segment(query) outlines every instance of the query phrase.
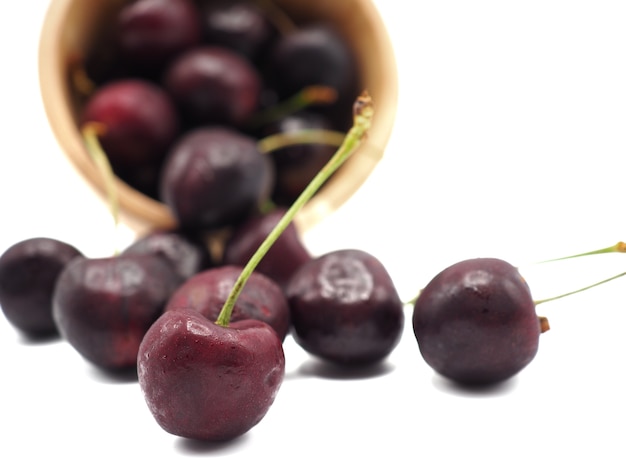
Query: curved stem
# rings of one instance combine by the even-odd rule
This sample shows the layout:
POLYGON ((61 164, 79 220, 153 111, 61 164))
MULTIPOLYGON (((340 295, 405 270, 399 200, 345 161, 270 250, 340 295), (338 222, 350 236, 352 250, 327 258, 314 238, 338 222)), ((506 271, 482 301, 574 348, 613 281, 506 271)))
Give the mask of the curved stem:
POLYGON ((598 282, 576 290, 572 291, 556 296, 534 301, 535 305, 537 305, 551 301, 560 299, 574 294, 579 293, 592 288, 603 284, 619 278, 626 275, 626 271, 617 275, 608 278, 598 282))
POLYGON ((291 222, 296 214, 311 198, 326 181, 357 149, 365 137, 370 127, 374 111, 372 101, 368 93, 364 92, 357 99, 354 105, 354 123, 352 128, 348 131, 342 144, 333 156, 311 181, 292 205, 285 213, 244 267, 239 277, 236 281, 215 323, 222 326, 228 326, 235 303, 248 279, 263 257, 291 222))

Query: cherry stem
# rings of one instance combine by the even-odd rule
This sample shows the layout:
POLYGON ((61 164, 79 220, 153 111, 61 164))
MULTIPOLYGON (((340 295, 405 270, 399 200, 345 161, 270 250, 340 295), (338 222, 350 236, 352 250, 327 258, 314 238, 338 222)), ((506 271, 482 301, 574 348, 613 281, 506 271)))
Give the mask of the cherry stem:
POLYGON ((250 126, 256 128, 275 121, 313 105, 328 105, 334 103, 338 98, 337 92, 334 88, 322 85, 312 85, 304 88, 286 100, 264 110, 260 112, 251 119, 249 123, 250 126))
MULTIPOLYGON (((294 145, 307 144, 320 144, 340 147, 345 138, 346 134, 341 132, 323 129, 303 129, 301 130, 279 133, 270 135, 261 139, 257 143, 257 148, 261 153, 269 154, 282 148, 294 145)), ((260 213, 266 213, 274 209, 277 205, 269 198, 260 204, 260 213)))
MULTIPOLYGON (((626 253, 626 242, 621 241, 611 246, 573 255, 546 260, 535 263, 536 264, 541 264, 558 261, 577 258, 591 255, 613 253, 626 253)), ((556 296, 535 301, 535 305, 537 305, 551 301, 560 299, 595 287, 626 275, 626 272, 624 272, 588 286, 569 292, 556 296)), ((411 299, 404 302, 405 305, 414 306, 419 296, 419 293, 411 299)))
POLYGON ((119 221, 119 203, 114 173, 110 164, 109 160, 100 143, 99 137, 106 132, 106 128, 104 124, 96 122, 87 122, 82 127, 81 131, 89 154, 96 166, 104 182, 106 192, 111 215, 112 215, 114 223, 114 227, 117 228, 119 221))
POLYGON ((234 306, 249 277, 270 248, 292 221, 297 213, 313 196, 328 179, 355 151, 365 138, 370 127, 374 111, 371 98, 365 90, 356 100, 353 107, 354 121, 352 128, 348 131, 340 147, 326 164, 316 175, 289 208, 243 268, 217 318, 216 324, 228 327, 234 306))
POLYGON ((97 87, 88 75, 83 62, 80 58, 76 57, 70 60, 70 77, 73 88, 81 97, 87 97, 91 95, 97 87))
POLYGON ((535 305, 537 305, 566 297, 575 294, 579 293, 592 288, 609 282, 613 280, 617 279, 626 275, 626 271, 619 274, 608 278, 590 285, 556 296, 534 301, 535 305))
POLYGON ((322 144, 340 147, 347 134, 337 131, 318 129, 304 129, 297 131, 273 134, 263 138, 258 141, 257 146, 258 150, 264 153, 270 153, 287 146, 303 144, 322 144))
POLYGON ((564 260, 587 256, 591 255, 611 253, 626 253, 626 243, 621 241, 613 245, 600 249, 578 254, 562 257, 546 260, 536 263, 537 264, 542 264, 551 262, 564 260))

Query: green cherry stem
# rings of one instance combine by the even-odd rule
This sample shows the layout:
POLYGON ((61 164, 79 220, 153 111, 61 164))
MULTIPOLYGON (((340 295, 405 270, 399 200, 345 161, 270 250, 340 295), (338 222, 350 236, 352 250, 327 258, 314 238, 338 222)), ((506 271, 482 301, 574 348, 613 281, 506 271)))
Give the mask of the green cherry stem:
POLYGON ((280 133, 270 135, 259 140, 256 147, 263 153, 270 153, 287 146, 303 144, 324 144, 338 147, 341 146, 347 134, 337 131, 318 129, 305 129, 299 131, 280 133))
POLYGON ((337 98, 337 93, 335 89, 324 85, 312 85, 304 88, 286 100, 266 109, 253 116, 249 123, 250 127, 257 128, 277 120, 313 105, 326 105, 334 103, 337 98))
MULTIPOLYGON (((550 259, 534 263, 536 265, 588 256, 600 254, 617 253, 626 253, 626 242, 619 241, 615 244, 607 247, 573 255, 550 259)), ((535 305, 537 305, 562 298, 584 291, 626 275, 626 273, 621 273, 588 286, 576 290, 552 297, 535 301, 535 305)), ((419 293, 411 299, 403 303, 409 306, 414 305, 419 295, 419 293)))
POLYGON ((609 282, 613 280, 617 279, 626 275, 626 271, 621 273, 610 277, 603 280, 587 286, 562 294, 555 296, 534 301, 535 305, 537 305, 556 300, 585 291, 592 288, 609 282))
POLYGON ((236 281, 215 323, 222 326, 228 326, 234 306, 240 294, 248 279, 263 257, 294 218, 296 214, 313 196, 317 191, 338 168, 354 153, 366 136, 371 124, 374 111, 372 101, 369 95, 365 90, 356 100, 353 108, 354 120, 353 126, 347 133, 343 142, 339 148, 327 163, 317 174, 285 213, 244 267, 239 277, 236 281))
POLYGON ((114 227, 117 228, 119 224, 119 202, 114 173, 110 164, 109 160, 100 143, 99 138, 106 130, 103 124, 96 122, 87 122, 82 126, 81 131, 88 152, 103 179, 109 207, 114 223, 114 227))
POLYGON ((568 256, 545 260, 534 264, 541 264, 564 260, 576 258, 593 255, 599 254, 616 253, 626 253, 626 243, 621 241, 611 246, 595 250, 577 254, 568 256))

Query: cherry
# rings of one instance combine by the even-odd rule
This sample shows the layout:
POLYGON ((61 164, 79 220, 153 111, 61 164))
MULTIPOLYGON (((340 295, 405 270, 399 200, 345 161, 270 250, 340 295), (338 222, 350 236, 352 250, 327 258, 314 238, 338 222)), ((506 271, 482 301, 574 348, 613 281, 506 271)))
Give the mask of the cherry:
POLYGON ((295 30, 279 38, 272 51, 270 67, 272 79, 281 96, 285 97, 290 96, 309 85, 325 85, 333 88, 340 93, 349 89, 354 79, 354 58, 342 37, 327 25, 309 25, 295 30))
POLYGON ((147 331, 139 348, 137 363, 139 383, 150 411, 159 425, 166 431, 179 436, 210 441, 221 441, 233 439, 247 432, 264 417, 275 398, 284 378, 285 362, 281 339, 271 326, 259 320, 246 320, 231 322, 235 307, 256 267, 296 214, 322 184, 356 149, 370 125, 373 111, 369 97, 365 93, 355 104, 355 124, 325 170, 319 173, 284 215, 241 271, 224 302, 218 302, 221 308, 217 320, 213 322, 195 310, 187 308, 173 308, 166 311, 147 331))
POLYGON ((195 3, 190 0, 138 0, 122 7, 116 19, 115 30, 115 37, 119 53, 126 64, 133 70, 143 74, 152 75, 163 69, 171 60, 184 51, 199 44, 202 39, 202 29, 199 18, 199 11, 195 3))
POLYGON ((413 316, 413 329, 423 358, 436 371, 443 376, 462 384, 479 385, 491 384, 505 380, 517 374, 531 362, 537 353, 540 335, 548 325, 537 316, 533 299, 529 287, 517 269, 505 261, 493 258, 479 258, 461 261, 445 269, 433 278, 420 293, 415 302, 413 316))
POLYGON ((270 194, 274 178, 272 165, 268 157, 258 151, 255 140, 233 129, 221 127, 209 127, 195 129, 182 136, 172 149, 164 164, 160 189, 161 198, 170 208, 181 225, 187 228, 220 228, 239 223, 257 210, 270 194))
POLYGON ((338 250, 313 259, 301 267, 292 277, 287 288, 287 296, 291 310, 294 339, 309 353, 331 362, 343 365, 365 365, 377 362, 389 355, 399 341, 404 323, 403 304, 389 275, 380 261, 371 255, 360 250, 338 250))
MULTIPOLYGON (((220 312, 238 278, 241 274, 243 267, 237 266, 221 266, 200 272, 186 280, 170 297, 164 309, 169 310, 185 308, 194 310, 208 319, 216 322, 220 312)), ((253 272, 248 279, 245 286, 242 290, 231 314, 232 321, 251 319, 262 321, 268 324, 275 330, 281 341, 285 339, 291 324, 288 304, 284 294, 278 285, 269 278, 259 272, 253 272)))
POLYGON ((88 361, 101 368, 116 371, 136 367, 138 349, 143 336, 153 322, 162 314, 164 305, 181 281, 168 262, 156 255, 130 255, 100 258, 77 258, 68 264, 59 276, 52 298, 54 320, 63 338, 88 361))
MULTIPOLYGON (((254 215, 235 228, 224 244, 222 263, 229 265, 235 265, 244 266, 285 213, 286 209, 278 207, 265 214, 254 215)), ((284 289, 293 274, 301 265, 310 260, 311 256, 306 248, 305 248, 294 224, 290 223, 266 254, 256 268, 257 272, 265 274, 284 289)))
POLYGON ((79 250, 70 244, 55 239, 44 237, 37 237, 21 241, 9 247, 0 257, 0 305, 6 318, 15 328, 28 335, 36 337, 50 336, 58 333, 57 328, 52 316, 52 309, 51 305, 54 288, 58 277, 67 264, 75 258, 84 256, 79 250))
POLYGON ((101 145, 111 165, 116 172, 133 171, 138 168, 152 167, 159 164, 179 132, 179 122, 176 110, 170 98, 161 88, 147 81, 138 79, 124 79, 108 83, 101 87, 91 96, 82 113, 81 127, 94 122, 101 125, 102 131, 99 136, 101 145))
POLYGON ((201 15, 205 41, 210 44, 217 45, 233 50, 254 62, 263 57, 268 47, 275 38, 277 32, 272 23, 261 9, 253 3, 246 1, 211 1, 203 4, 201 15))
POLYGON ((171 264, 181 280, 185 280, 213 265, 211 255, 206 245, 201 241, 191 237, 179 231, 168 231, 160 230, 148 233, 136 240, 122 251, 121 255, 132 254, 152 254, 160 256, 171 264))
POLYGON ((187 51, 175 59, 169 66, 165 73, 164 86, 176 103, 182 116, 192 125, 203 124, 217 124, 242 127, 258 108, 262 80, 253 65, 242 56, 224 47, 202 45, 187 51))
POLYGON ((192 310, 174 309, 165 312, 146 333, 138 352, 138 380, 149 409, 160 426, 169 433, 186 438, 210 441, 228 441, 243 434, 260 422, 273 403, 282 383, 285 370, 285 359, 281 342, 276 333, 268 324, 255 320, 245 320, 231 323, 228 327, 220 326, 192 310))
MULTIPOLYGON (((533 300, 529 287, 517 268, 505 261, 495 258, 476 258, 462 261, 449 266, 434 277, 414 300, 413 327, 420 351, 424 359, 435 371, 451 380, 464 385, 491 385, 511 378, 527 366, 534 358, 538 350, 539 336, 550 329, 548 319, 536 315, 535 306, 572 295, 625 276, 624 272, 584 287, 544 299, 533 300)), ((535 265, 593 255, 626 252, 626 243, 620 242, 610 246, 573 255, 549 259, 535 265)))
POLYGON ((301 27, 287 34, 282 35, 275 43, 270 53, 267 71, 270 82, 277 91, 280 97, 285 98, 291 96, 310 85, 322 85, 335 89, 343 105, 347 102, 343 99, 353 101, 356 87, 356 64, 352 52, 343 38, 332 28, 323 24, 314 24, 301 27))

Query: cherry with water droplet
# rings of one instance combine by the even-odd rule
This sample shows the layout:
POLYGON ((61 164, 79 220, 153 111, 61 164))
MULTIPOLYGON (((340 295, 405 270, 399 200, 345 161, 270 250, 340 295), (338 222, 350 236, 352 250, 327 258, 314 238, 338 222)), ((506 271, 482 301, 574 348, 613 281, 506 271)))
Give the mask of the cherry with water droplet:
POLYGON ((380 261, 370 254, 360 250, 346 249, 328 253, 313 259, 301 267, 291 278, 286 291, 291 311, 294 339, 307 351, 315 356, 339 365, 369 365, 380 361, 388 356, 400 341, 404 323, 403 304, 388 273, 380 261))

